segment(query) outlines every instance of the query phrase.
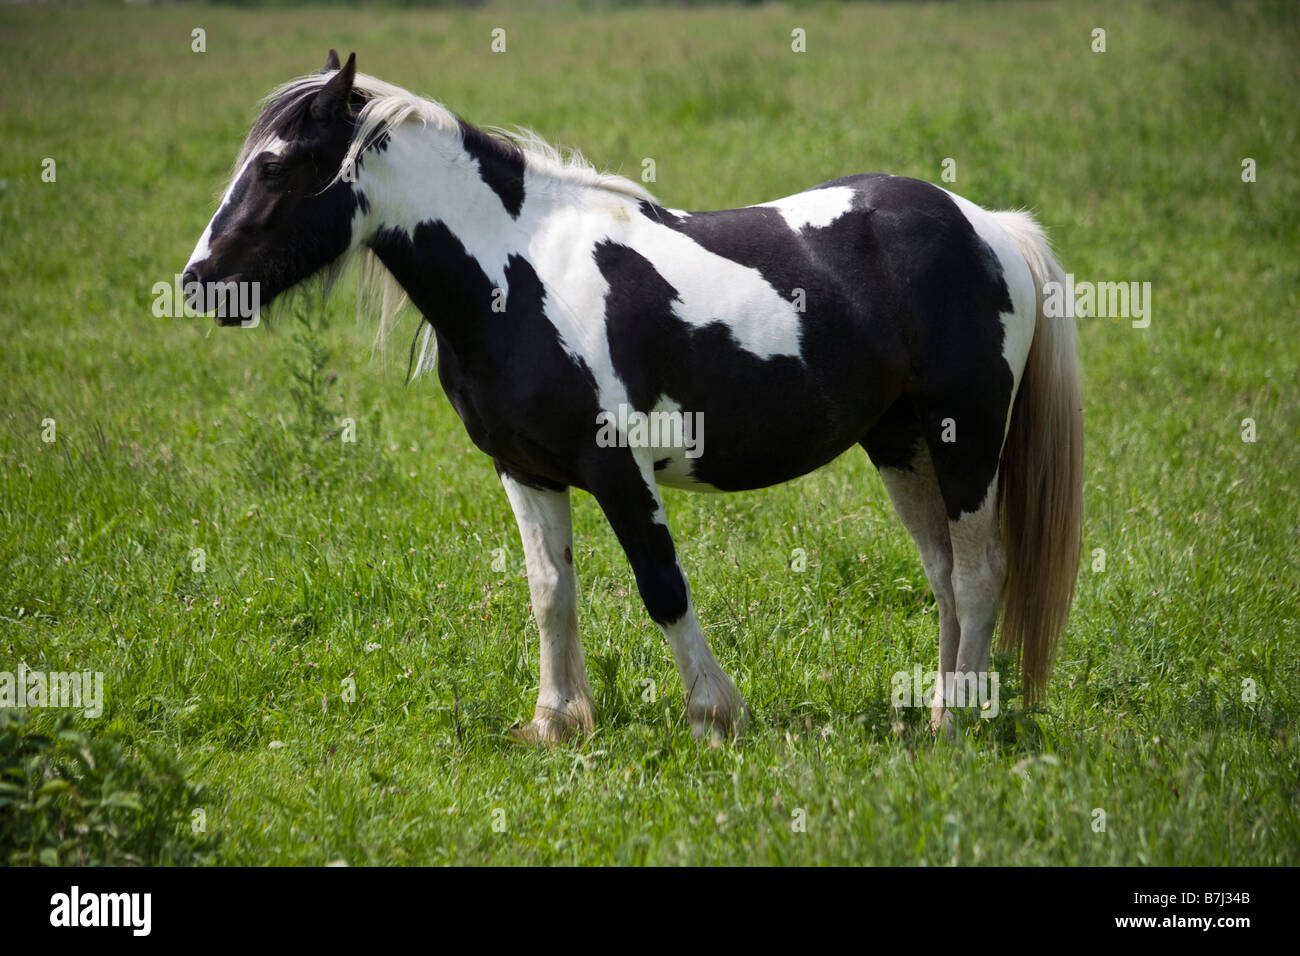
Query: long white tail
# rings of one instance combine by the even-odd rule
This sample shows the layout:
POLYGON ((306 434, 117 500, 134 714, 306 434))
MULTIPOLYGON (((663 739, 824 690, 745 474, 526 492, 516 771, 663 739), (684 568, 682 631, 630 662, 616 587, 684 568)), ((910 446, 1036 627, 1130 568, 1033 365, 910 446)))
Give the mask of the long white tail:
POLYGON ((1045 316, 1043 286, 1048 281, 1064 282, 1064 275, 1041 228, 1027 212, 999 212, 993 214, 1012 239, 1032 271, 1037 295, 1036 326, 1002 454, 999 487, 1003 543, 1009 567, 1002 611, 1001 647, 1018 652, 1028 703, 1043 700, 1055 649, 1068 617, 1076 582, 1081 547, 1083 464, 1084 445, 1077 335, 1073 318, 1045 316))

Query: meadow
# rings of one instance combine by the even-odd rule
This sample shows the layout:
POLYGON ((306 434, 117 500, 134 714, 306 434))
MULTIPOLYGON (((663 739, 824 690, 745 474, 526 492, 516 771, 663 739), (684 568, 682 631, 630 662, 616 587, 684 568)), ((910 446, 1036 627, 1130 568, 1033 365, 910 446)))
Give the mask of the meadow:
POLYGON ((0 9, 0 668, 104 673, 104 713, 94 719, 49 708, 0 715, 0 859, 7 863, 410 864, 1300 864, 1300 499, 1299 296, 1300 14, 1287 3, 1027 3, 718 7, 491 6, 469 10, 66 6, 0 9), (1087 433, 1086 526, 1077 598, 1045 705, 1028 710, 1004 656, 1001 712, 936 740, 923 709, 891 708, 891 675, 936 663, 937 615, 914 547, 860 450, 788 486, 720 497, 667 490, 665 500, 709 641, 756 715, 745 739, 716 749, 691 741, 672 655, 642 607, 623 554, 591 498, 574 494, 580 616, 600 725, 594 735, 551 750, 517 743, 507 731, 530 718, 538 684, 537 643, 515 523, 488 459, 473 447, 432 376, 406 383, 409 314, 385 353, 355 316, 351 286, 254 330, 216 328, 210 319, 154 315, 155 283, 171 283, 211 215, 258 100, 280 81, 319 68, 329 47, 357 52, 359 69, 440 100, 478 124, 523 125, 634 178, 654 159, 653 191, 671 207, 716 208, 763 202, 854 171, 885 171, 937 181, 987 207, 1035 209, 1067 270, 1084 280, 1151 282, 1151 320, 1079 319, 1087 433))

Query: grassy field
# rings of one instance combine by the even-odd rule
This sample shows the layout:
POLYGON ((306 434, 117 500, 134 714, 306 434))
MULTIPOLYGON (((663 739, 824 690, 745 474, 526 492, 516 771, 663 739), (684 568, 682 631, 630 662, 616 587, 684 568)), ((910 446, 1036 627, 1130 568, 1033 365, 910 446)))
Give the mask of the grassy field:
POLYGON ((60 748, 37 741, 61 716, 49 708, 0 730, 10 822, 0 825, 0 860, 303 863, 1300 864, 1300 577, 1297 89, 1300 19, 1289 5, 999 3, 679 9, 424 12, 396 10, 64 7, 0 11, 0 670, 103 671, 104 715, 64 721, 60 748), (591 498, 575 495, 575 540, 585 644, 602 727, 589 740, 547 751, 515 743, 506 731, 531 715, 537 688, 536 636, 513 518, 487 459, 472 446, 432 377, 404 386, 408 318, 388 360, 371 356, 371 328, 356 326, 346 290, 321 315, 247 331, 152 315, 152 286, 179 271, 208 219, 258 99, 278 82, 319 67, 329 46, 357 51, 360 69, 440 99, 477 123, 526 125, 627 175, 656 160, 655 192, 670 206, 709 209, 765 201, 853 171, 886 171, 938 181, 945 158, 956 159, 955 190, 988 207, 1033 207, 1050 230, 1065 268, 1081 279, 1151 281, 1152 324, 1080 319, 1088 442, 1084 560, 1076 604, 1045 708, 1026 712, 1005 659, 1002 714, 936 742, 921 710, 890 711, 890 675, 937 659, 937 620, 918 557, 860 451, 788 486, 726 497, 665 494, 708 637, 757 716, 741 743, 713 750, 691 742, 670 652, 642 608, 623 555, 591 498), (81 740, 124 768, 116 783, 76 762, 81 740), (490 52, 492 28, 507 29, 507 53, 490 52), (356 443, 339 440, 342 419, 356 421, 356 443), (793 29, 806 30, 807 53, 791 52, 793 29), (206 53, 191 52, 193 28, 206 30, 206 53), (1094 27, 1106 29, 1106 52, 1092 52, 1094 27), (57 770, 69 786, 40 790, 57 770))

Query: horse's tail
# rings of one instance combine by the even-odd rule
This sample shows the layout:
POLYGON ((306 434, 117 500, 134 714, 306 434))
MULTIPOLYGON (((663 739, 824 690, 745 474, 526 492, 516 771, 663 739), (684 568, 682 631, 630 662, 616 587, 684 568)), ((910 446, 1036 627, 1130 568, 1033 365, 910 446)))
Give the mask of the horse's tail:
POLYGON ((1076 327, 1072 316, 1048 317, 1044 309, 1044 284, 1049 281, 1065 282, 1063 271, 1053 256, 1045 234, 1032 217, 1025 212, 1002 212, 994 214, 1026 261, 1033 276, 1037 298, 1035 329, 1002 453, 999 486, 1002 536, 1008 571, 1001 626, 1001 647, 1018 653, 1028 703, 1044 698, 1055 647, 1066 623, 1074 591, 1081 551, 1083 460, 1083 429, 1076 327))

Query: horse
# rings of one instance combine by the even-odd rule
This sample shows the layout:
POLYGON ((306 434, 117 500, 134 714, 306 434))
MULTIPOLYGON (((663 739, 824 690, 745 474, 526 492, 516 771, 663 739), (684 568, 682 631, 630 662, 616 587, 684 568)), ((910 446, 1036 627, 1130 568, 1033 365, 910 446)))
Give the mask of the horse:
MULTIPOLYGON (((1043 701, 1056 645, 1069 617, 1081 547, 1083 432, 1076 328, 1044 313, 1043 286, 1064 276, 1039 225, 1027 211, 990 211, 925 181, 883 174, 848 175, 778 200, 723 211, 687 211, 663 206, 641 185, 556 150, 531 131, 475 127, 441 104, 361 73, 331 50, 324 68, 275 88, 246 136, 224 196, 183 271, 191 307, 236 325, 221 309, 222 290, 255 282, 263 304, 315 277, 328 284, 358 255, 422 314, 412 349, 412 376, 432 368, 474 445, 491 457, 517 522, 540 645, 540 687, 532 721, 514 732, 523 739, 552 744, 594 729, 596 718, 579 635, 570 507, 571 488, 592 494, 625 552, 646 610, 667 639, 679 671, 692 735, 718 744, 741 733, 750 711, 703 635, 659 493, 660 486, 727 492, 770 486, 806 475, 858 444, 866 451, 917 549, 939 613, 939 660, 930 721, 952 728, 953 692, 965 677, 987 673, 995 625, 1020 668, 1027 704, 1043 701)), ((396 310, 386 293, 380 335, 396 310)))

